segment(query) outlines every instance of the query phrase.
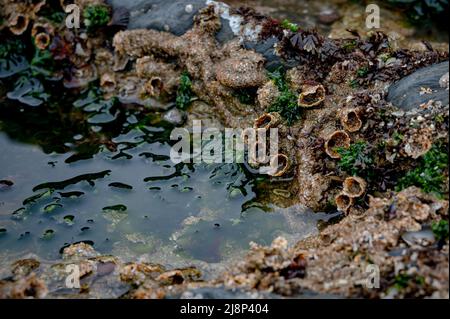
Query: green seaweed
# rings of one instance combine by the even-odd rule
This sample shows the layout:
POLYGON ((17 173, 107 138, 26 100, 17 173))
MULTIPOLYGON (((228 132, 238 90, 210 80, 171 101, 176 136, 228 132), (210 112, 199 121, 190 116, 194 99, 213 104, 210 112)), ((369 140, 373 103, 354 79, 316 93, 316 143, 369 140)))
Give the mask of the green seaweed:
POLYGON ((109 8, 103 5, 91 5, 87 7, 83 10, 84 23, 89 31, 93 31, 108 24, 110 20, 110 12, 109 8))
POLYGON ((441 221, 433 223, 432 226, 432 230, 437 240, 440 241, 448 240, 449 238, 449 224, 447 220, 441 220, 441 221))
POLYGON ((184 110, 186 110, 189 106, 192 101, 193 96, 192 87, 192 83, 188 73, 186 72, 185 72, 181 75, 180 80, 180 84, 177 93, 176 101, 176 105, 179 109, 184 110))
POLYGON ((295 33, 299 31, 300 28, 299 27, 297 24, 293 23, 287 19, 284 19, 281 23, 281 27, 284 29, 289 30, 295 33))
POLYGON ((373 155, 367 143, 362 141, 356 143, 351 145, 348 149, 344 148, 337 148, 336 151, 340 154, 341 158, 339 164, 339 168, 348 173, 354 176, 357 176, 370 178, 373 174, 372 169, 374 162, 373 155))
POLYGON ((448 166, 448 149, 439 143, 433 145, 430 151, 425 154, 420 160, 419 166, 414 169, 407 172, 405 176, 400 179, 397 187, 397 191, 400 191, 411 186, 417 186, 427 193, 432 193, 439 196, 442 196, 444 191, 445 178, 444 173, 448 166))
POLYGON ((289 87, 286 82, 285 74, 281 68, 276 70, 276 71, 269 73, 269 77, 275 84, 277 86, 280 93, 278 97, 274 103, 269 107, 269 112, 278 112, 286 121, 290 125, 301 118, 301 110, 298 104, 298 95, 291 91, 289 87))

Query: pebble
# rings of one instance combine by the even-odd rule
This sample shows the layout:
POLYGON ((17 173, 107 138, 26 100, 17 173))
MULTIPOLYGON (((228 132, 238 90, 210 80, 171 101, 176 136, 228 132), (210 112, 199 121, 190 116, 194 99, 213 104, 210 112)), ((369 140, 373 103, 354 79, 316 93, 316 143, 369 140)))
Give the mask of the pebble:
POLYGON ((164 114, 163 119, 171 124, 178 126, 178 125, 182 125, 185 121, 186 117, 185 113, 181 111, 178 109, 174 108, 164 114))

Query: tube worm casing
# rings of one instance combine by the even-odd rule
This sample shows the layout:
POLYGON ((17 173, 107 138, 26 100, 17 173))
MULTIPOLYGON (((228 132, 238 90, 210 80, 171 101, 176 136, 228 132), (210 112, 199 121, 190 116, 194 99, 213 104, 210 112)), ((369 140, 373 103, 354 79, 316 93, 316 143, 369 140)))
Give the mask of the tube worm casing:
POLYGON ((367 184, 364 179, 354 176, 356 177, 350 177, 346 178, 343 184, 343 193, 349 197, 352 198, 358 198, 364 195, 365 191, 366 193, 367 184))
POLYGON ((291 164, 289 158, 284 154, 280 153, 271 157, 270 164, 271 170, 269 174, 270 175, 274 177, 280 177, 285 175, 289 170, 291 164))
POLYGON ((320 84, 313 85, 309 84, 306 84, 302 86, 302 91, 299 96, 298 101, 298 105, 303 108, 309 108, 317 106, 321 104, 325 99, 326 92, 324 86, 320 84))
POLYGON ((14 34, 16 35, 20 35, 24 33, 27 29, 30 21, 28 16, 24 14, 18 13, 14 13, 10 18, 8 22, 8 26, 10 31, 14 34))
POLYGON ((271 112, 273 113, 265 113, 255 120, 254 124, 254 128, 257 129, 268 129, 277 127, 280 123, 281 122, 281 118, 280 114, 276 112, 271 112))
POLYGON ((355 199, 350 197, 344 193, 342 192, 335 197, 335 199, 336 205, 338 210, 345 213, 348 213, 349 209, 353 206, 355 199))
POLYGON ((341 120, 341 124, 346 131, 351 132, 356 132, 360 130, 363 124, 363 123, 360 117, 360 113, 358 109, 357 109, 351 108, 353 109, 347 109, 342 112, 340 120, 341 120))
POLYGON ((339 153, 337 152, 337 148, 349 148, 350 146, 351 140, 349 135, 344 131, 336 131, 326 140, 325 145, 325 150, 326 152, 331 158, 336 159, 340 159, 341 157, 339 153))

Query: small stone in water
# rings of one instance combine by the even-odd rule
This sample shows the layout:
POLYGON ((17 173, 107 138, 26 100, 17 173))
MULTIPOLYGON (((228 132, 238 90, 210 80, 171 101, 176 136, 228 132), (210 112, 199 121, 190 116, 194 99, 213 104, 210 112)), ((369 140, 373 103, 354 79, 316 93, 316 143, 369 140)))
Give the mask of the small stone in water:
POLYGON ((186 118, 184 113, 178 109, 173 109, 169 111, 163 116, 164 120, 174 125, 181 125, 184 123, 185 119, 186 118))

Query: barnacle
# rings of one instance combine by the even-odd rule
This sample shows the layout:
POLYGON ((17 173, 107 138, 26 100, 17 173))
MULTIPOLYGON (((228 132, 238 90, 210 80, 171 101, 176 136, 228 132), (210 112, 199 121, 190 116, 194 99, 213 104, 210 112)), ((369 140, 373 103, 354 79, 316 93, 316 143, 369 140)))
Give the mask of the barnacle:
POLYGON ((279 153, 279 154, 272 156, 270 160, 270 164, 271 170, 269 174, 274 177, 280 177, 284 175, 289 171, 290 165, 290 161, 288 157, 284 154, 279 153))
POLYGON ((28 16, 24 14, 20 13, 14 13, 10 18, 8 22, 9 28, 12 33, 16 35, 20 35, 24 33, 27 29, 30 21, 28 16))
POLYGON ((43 50, 49 47, 50 43, 51 45, 52 38, 54 34, 54 28, 50 23, 46 22, 41 22, 39 21, 34 23, 31 32, 32 37, 34 37, 35 44, 39 49, 43 50))
POLYGON ((46 1, 45 0, 35 3, 29 2, 14 3, 10 5, 3 9, 7 10, 6 14, 7 18, 7 25, 12 33, 16 35, 20 35, 24 33, 28 28, 30 22, 36 20, 36 15, 43 6, 45 5, 46 1))
POLYGON ((346 131, 351 132, 356 132, 360 130, 363 124, 359 114, 360 113, 358 109, 357 109, 351 108, 353 109, 346 109, 342 112, 340 120, 343 127, 346 131))
POLYGON ((262 129, 268 129, 273 128, 278 126, 281 121, 281 117, 279 113, 274 112, 272 113, 266 113, 256 119, 254 123, 254 128, 257 129, 261 128, 262 129))
POLYGON ((156 77, 152 77, 149 81, 146 82, 145 87, 145 91, 148 95, 153 96, 159 96, 164 86, 163 82, 161 78, 154 76, 156 77))
POLYGON ((406 142, 404 149, 405 153, 412 158, 416 159, 426 154, 432 147, 433 142, 432 141, 432 131, 428 128, 423 128, 425 129, 414 130, 413 133, 406 142))
POLYGON ((320 105, 325 99, 326 92, 324 86, 320 84, 314 85, 308 84, 306 84, 302 86, 302 91, 298 99, 298 104, 299 106, 304 108, 308 108, 320 105))
POLYGON ((45 50, 50 44, 51 39, 49 35, 45 33, 40 33, 36 35, 35 39, 35 43, 36 47, 42 50, 45 50))
POLYGON ((51 36, 53 36, 55 29, 53 25, 47 22, 42 21, 38 21, 33 24, 31 31, 32 38, 33 37, 40 33, 45 33, 51 36))
POLYGON ((357 198, 363 196, 366 190, 367 184, 364 179, 363 179, 359 177, 349 177, 347 178, 346 178, 343 184, 343 193, 349 197, 352 198, 357 198))
POLYGON ((335 202, 338 210, 345 213, 348 213, 349 209, 353 206, 354 202, 354 198, 349 197, 349 196, 344 193, 339 193, 335 198, 335 202))
POLYGON ((344 131, 336 131, 326 140, 325 145, 325 150, 328 155, 332 158, 336 159, 340 159, 341 155, 339 154, 338 149, 342 148, 346 149, 350 147, 351 140, 349 135, 344 131))
POLYGON ((100 79, 100 86, 107 92, 111 92, 115 90, 117 84, 116 81, 114 73, 109 72, 104 74, 103 74, 100 79))

